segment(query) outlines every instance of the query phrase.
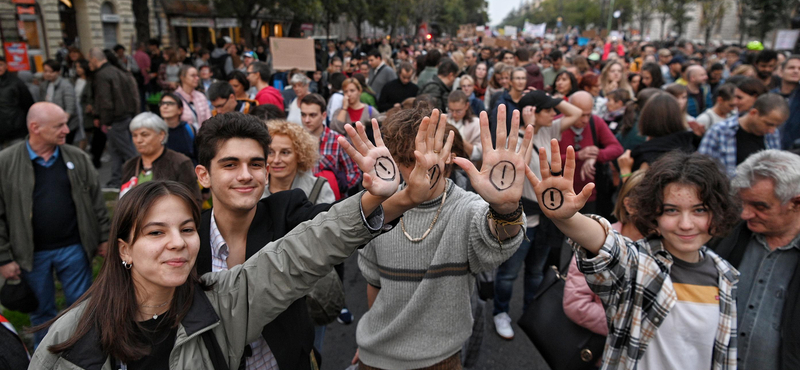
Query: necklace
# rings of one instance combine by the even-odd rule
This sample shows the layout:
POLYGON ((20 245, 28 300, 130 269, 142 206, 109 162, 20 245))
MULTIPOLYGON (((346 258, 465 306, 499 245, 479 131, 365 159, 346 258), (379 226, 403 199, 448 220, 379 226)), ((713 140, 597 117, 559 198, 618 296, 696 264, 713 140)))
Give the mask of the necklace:
POLYGON ((424 240, 429 234, 437 221, 446 199, 447 191, 445 187, 445 191, 443 195, 442 201, 437 210, 436 214, 429 227, 425 232, 420 238, 412 238, 406 230, 404 223, 404 219, 402 216, 400 219, 401 228, 406 238, 410 241, 415 243, 424 240))
MULTIPOLYGON (((168 300, 161 304, 157 305, 143 305, 145 304, 140 305, 141 307, 150 308, 160 308, 166 306, 172 300, 168 300)), ((160 316, 157 313, 152 316, 152 319, 156 319, 160 316)))

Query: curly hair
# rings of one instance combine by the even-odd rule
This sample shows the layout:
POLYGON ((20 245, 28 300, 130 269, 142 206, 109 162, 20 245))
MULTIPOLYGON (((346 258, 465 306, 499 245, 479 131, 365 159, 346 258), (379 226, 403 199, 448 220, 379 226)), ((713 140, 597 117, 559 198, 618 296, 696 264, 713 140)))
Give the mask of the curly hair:
POLYGON ((405 166, 413 166, 415 162, 414 149, 415 151, 415 138, 422 120, 425 116, 429 115, 431 111, 426 104, 421 104, 416 107, 411 109, 403 109, 388 117, 381 128, 382 136, 394 160, 398 163, 405 166))
POLYGON ((279 120, 272 120, 267 122, 267 127, 271 137, 282 135, 288 137, 292 143, 293 149, 296 153, 298 170, 303 172, 311 170, 316 164, 319 158, 319 141, 312 136, 302 126, 287 121, 279 120))
POLYGON ((699 197, 711 215, 711 221, 709 227, 709 233, 713 236, 723 236, 738 222, 738 211, 729 190, 730 186, 728 178, 722 171, 719 164, 712 158, 698 153, 688 154, 677 150, 666 154, 653 163, 646 173, 640 184, 633 189, 631 195, 636 213, 630 216, 632 221, 641 234, 647 236, 656 232, 658 228, 657 220, 663 213, 664 192, 667 186, 674 183, 696 187, 699 197))

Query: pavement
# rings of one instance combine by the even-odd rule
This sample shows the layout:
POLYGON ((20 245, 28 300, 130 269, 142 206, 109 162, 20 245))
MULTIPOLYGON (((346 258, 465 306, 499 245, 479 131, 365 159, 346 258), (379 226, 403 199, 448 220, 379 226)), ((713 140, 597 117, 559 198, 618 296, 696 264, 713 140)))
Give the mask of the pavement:
MULTIPOLYGON (((515 331, 515 338, 509 342, 496 335, 491 315, 492 303, 488 302, 486 309, 486 320, 487 324, 480 355, 477 363, 470 370, 549 370, 549 368, 528 338, 516 324, 522 313, 522 296, 523 282, 519 277, 515 282, 511 305, 510 315, 514 321, 512 325, 515 331)), ((354 322, 349 325, 345 325, 335 322, 327 326, 323 347, 322 370, 344 370, 349 366, 357 347, 355 337, 355 333, 359 319, 367 312, 366 283, 357 266, 357 254, 353 254, 345 263, 345 276, 344 283, 347 307, 351 310, 355 318, 354 322)))

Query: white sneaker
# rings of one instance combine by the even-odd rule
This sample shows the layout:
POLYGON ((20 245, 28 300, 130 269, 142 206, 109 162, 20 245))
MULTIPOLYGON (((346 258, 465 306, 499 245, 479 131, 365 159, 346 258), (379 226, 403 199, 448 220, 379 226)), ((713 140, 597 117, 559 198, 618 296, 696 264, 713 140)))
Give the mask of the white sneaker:
POLYGON ((514 333, 513 329, 511 325, 511 320, 510 316, 506 313, 501 313, 494 316, 495 329, 498 335, 504 339, 509 340, 514 339, 514 333))

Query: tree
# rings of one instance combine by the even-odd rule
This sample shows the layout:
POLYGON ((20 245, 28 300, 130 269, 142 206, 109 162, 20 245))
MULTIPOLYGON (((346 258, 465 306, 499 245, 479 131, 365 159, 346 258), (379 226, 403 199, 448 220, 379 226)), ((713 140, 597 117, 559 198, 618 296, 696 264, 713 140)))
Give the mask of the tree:
POLYGON ((746 20, 750 20, 752 26, 749 30, 749 34, 758 35, 759 39, 763 42, 769 32, 777 28, 789 27, 791 23, 791 16, 797 12, 800 1, 794 0, 741 0, 746 16, 742 22, 747 24, 746 20))
POLYGON ((725 6, 719 6, 718 2, 713 0, 701 0, 700 5, 702 16, 700 22, 700 26, 705 32, 705 44, 708 45, 711 37, 712 30, 718 26, 724 17, 726 9, 725 6))
POLYGON ((251 21, 263 10, 268 9, 279 9, 277 2, 272 0, 211 0, 213 4, 221 16, 228 16, 237 18, 241 25, 243 36, 248 45, 253 45, 254 35, 251 25, 251 21))
POLYGON ((649 24, 650 20, 651 14, 656 5, 654 0, 635 0, 635 16, 636 20, 639 24, 640 35, 644 35, 649 24))
POLYGON ((669 37, 665 35, 666 23, 667 21, 673 11, 673 4, 672 0, 656 0, 656 9, 659 13, 660 27, 660 31, 658 39, 665 39, 669 37))
POLYGON ((150 38, 149 9, 148 0, 132 0, 132 9, 135 19, 134 25, 135 27, 137 42, 147 42, 150 38))
POLYGON ((690 0, 672 0, 671 11, 669 14, 670 17, 673 22, 673 26, 677 34, 678 39, 683 35, 684 31, 685 25, 693 19, 693 18, 688 15, 688 11, 687 6, 690 0))

